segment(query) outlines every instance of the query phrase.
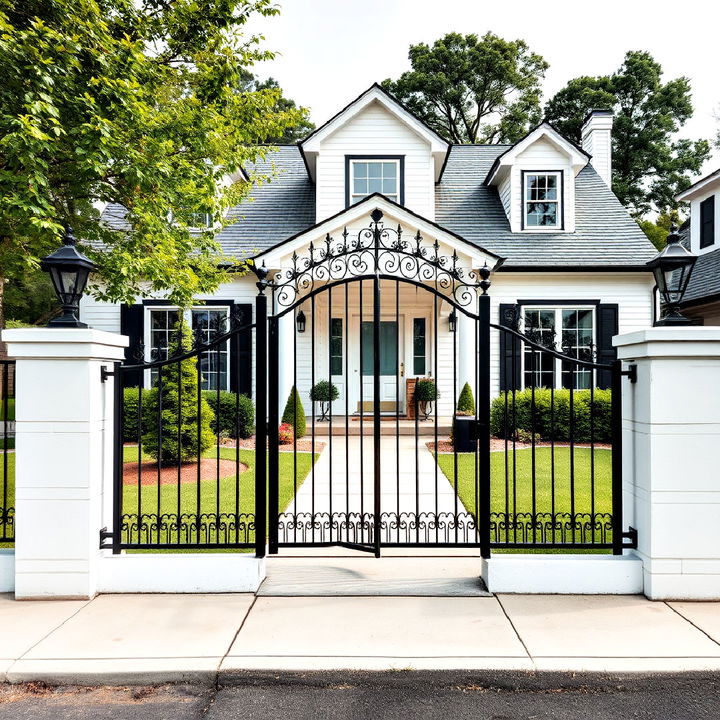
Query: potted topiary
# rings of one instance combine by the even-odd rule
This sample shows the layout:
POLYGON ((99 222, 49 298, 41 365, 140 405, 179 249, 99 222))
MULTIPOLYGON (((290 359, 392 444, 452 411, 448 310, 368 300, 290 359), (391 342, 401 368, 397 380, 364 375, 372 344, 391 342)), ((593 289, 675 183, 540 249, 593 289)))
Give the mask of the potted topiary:
POLYGON ((474 430, 476 410, 473 394, 470 385, 466 382, 462 389, 458 401, 455 416, 453 420, 452 439, 455 447, 458 452, 474 452, 476 448, 477 438, 474 430))
POLYGON ((339 390, 334 384, 326 380, 322 380, 317 383, 311 388, 310 395, 311 402, 320 402, 321 414, 320 421, 324 421, 328 419, 328 414, 331 403, 339 398, 339 390))
POLYGON ((438 390, 434 380, 427 378, 423 378, 418 380, 415 386, 414 395, 418 416, 421 420, 427 420, 432 410, 432 406, 439 396, 438 390))

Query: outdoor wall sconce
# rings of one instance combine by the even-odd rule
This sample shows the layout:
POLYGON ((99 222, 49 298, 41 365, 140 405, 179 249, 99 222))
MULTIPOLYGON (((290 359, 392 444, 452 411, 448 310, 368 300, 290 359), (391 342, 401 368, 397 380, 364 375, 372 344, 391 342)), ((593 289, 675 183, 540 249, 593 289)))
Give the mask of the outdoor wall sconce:
POLYGON ((450 332, 455 333, 457 326, 457 314, 454 308, 450 313, 448 317, 448 321, 449 327, 450 332))
POLYGON ((41 269, 49 273, 57 296, 62 307, 63 314, 49 321, 48 327, 85 328, 89 326, 81 322, 78 317, 79 302, 85 290, 90 272, 96 270, 96 265, 76 249, 77 241, 70 226, 66 228, 63 238, 63 246, 41 260, 41 269))
POLYGON ((298 333, 304 333, 306 328, 306 317, 303 311, 301 309, 296 316, 296 321, 297 329, 298 333))
POLYGON ((666 247, 647 263, 653 272, 660 296, 661 304, 661 317, 653 324, 657 326, 684 325, 693 322, 680 313, 679 306, 687 289, 689 281, 697 256, 681 245, 677 227, 672 225, 668 236, 666 247))

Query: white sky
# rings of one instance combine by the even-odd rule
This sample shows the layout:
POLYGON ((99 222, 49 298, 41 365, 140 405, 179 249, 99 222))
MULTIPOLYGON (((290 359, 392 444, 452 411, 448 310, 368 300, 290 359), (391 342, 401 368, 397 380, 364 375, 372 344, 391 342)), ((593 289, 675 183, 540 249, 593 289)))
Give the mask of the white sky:
MULTIPOLYGON (((716 0, 602 0, 595 2, 560 0, 296 0, 282 0, 280 16, 261 21, 266 47, 281 54, 273 61, 257 66, 258 75, 276 77, 287 96, 310 108, 313 121, 320 125, 375 81, 396 77, 409 68, 407 54, 410 43, 431 42, 450 31, 482 35, 489 30, 506 39, 522 38, 551 64, 543 83, 545 101, 574 76, 607 74, 618 68, 627 50, 648 50, 662 66, 665 80, 685 75, 691 80, 695 113, 680 135, 692 138, 713 138, 720 124, 713 115, 720 110, 718 47, 720 40, 720 3, 716 0)), ((708 173, 720 164, 720 152, 716 152, 703 170, 708 173)))

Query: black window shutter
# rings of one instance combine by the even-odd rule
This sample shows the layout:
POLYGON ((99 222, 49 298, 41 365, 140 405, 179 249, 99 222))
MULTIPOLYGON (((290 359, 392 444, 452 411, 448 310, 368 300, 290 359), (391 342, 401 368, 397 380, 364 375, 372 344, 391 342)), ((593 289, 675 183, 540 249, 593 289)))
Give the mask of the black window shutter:
MULTIPOLYGON (((230 363, 231 378, 230 385, 232 391, 252 397, 252 329, 248 329, 239 333, 236 339, 231 342, 231 346, 230 363)), ((240 326, 252 323, 253 303, 237 304, 236 310, 240 326)))
MULTIPOLYGON (((124 364, 137 364, 142 361, 138 360, 143 341, 144 331, 144 308, 142 304, 137 304, 131 305, 121 304, 121 334, 129 336, 129 344, 125 351, 125 360, 124 364)), ((141 375, 141 371, 124 372, 124 387, 137 387, 140 385, 141 375)))
MULTIPOLYGON (((618 334, 619 328, 618 320, 619 308, 617 304, 598 304, 597 309, 597 362, 605 364, 613 362, 617 357, 617 350, 612 344, 612 339, 614 335, 618 334)), ((611 385, 611 372, 606 370, 598 370, 597 375, 597 386, 602 389, 609 389, 611 385)))
POLYGON ((700 206, 701 213, 700 234, 700 247, 705 248, 714 244, 715 240, 715 196, 711 196, 702 202, 700 206))
MULTIPOLYGON (((506 391, 520 388, 521 355, 521 341, 513 342, 513 335, 500 329, 499 334, 499 358, 500 364, 499 371, 500 391, 506 391), (513 379, 513 355, 514 361, 515 376, 513 379)), ((516 329, 517 306, 513 304, 499 304, 499 325, 516 329)))

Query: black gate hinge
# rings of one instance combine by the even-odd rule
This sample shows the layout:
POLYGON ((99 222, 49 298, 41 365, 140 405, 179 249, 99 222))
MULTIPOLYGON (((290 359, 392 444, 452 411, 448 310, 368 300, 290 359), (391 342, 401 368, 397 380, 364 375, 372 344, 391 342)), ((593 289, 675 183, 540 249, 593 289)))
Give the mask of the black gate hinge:
POLYGON ((108 530, 107 527, 103 527, 100 531, 100 549, 108 549, 112 547, 112 544, 107 544, 106 541, 112 541, 114 538, 114 532, 108 530))
POLYGON ((631 383, 637 383, 637 364, 630 364, 626 370, 622 370, 621 373, 624 376, 628 377, 631 383))
POLYGON ((105 383, 109 377, 111 377, 115 375, 115 371, 111 371, 105 366, 101 366, 101 383, 105 383))
POLYGON ((629 543, 623 543, 623 548, 628 549, 637 549, 638 545, 638 530, 632 527, 629 527, 628 530, 622 533, 622 537, 630 541, 629 543))

